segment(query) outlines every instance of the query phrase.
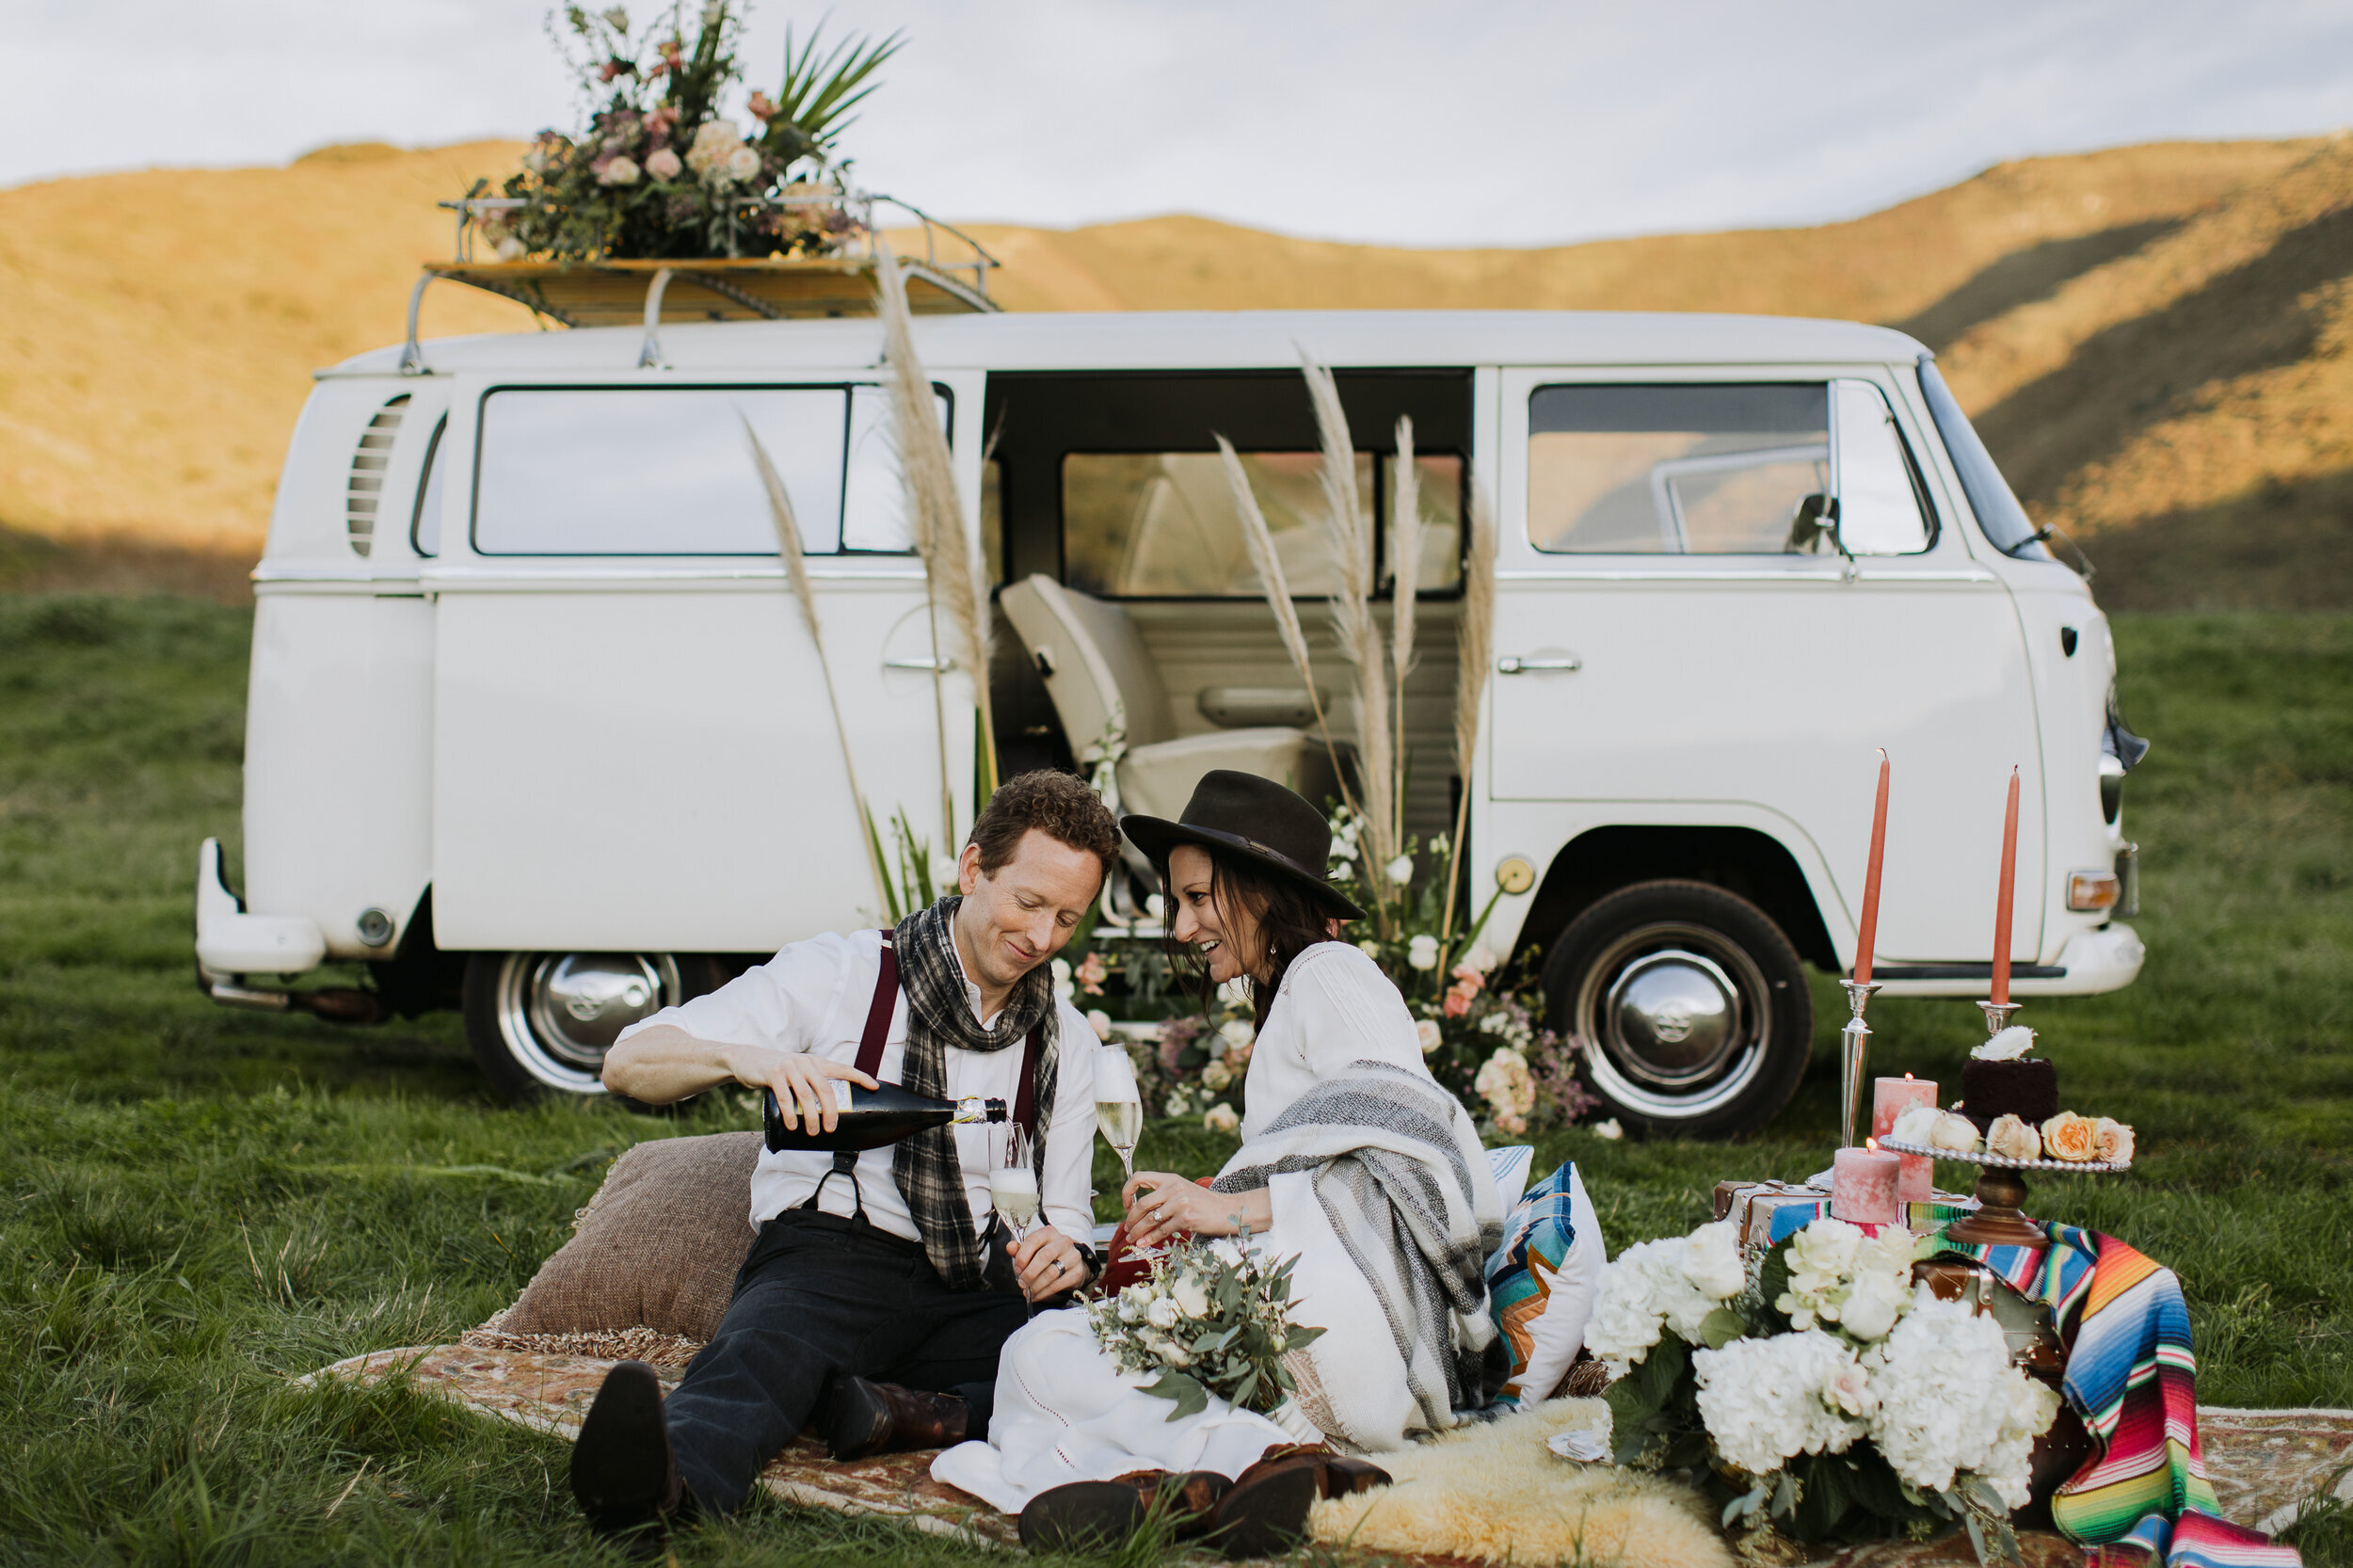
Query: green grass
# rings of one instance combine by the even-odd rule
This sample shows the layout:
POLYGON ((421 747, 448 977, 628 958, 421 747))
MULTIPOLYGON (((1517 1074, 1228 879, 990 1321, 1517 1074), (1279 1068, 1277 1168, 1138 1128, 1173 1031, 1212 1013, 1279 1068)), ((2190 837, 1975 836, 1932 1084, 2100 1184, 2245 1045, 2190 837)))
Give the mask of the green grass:
MULTIPOLYGON (((501 1110, 479 1080, 453 1017, 359 1030, 217 1009, 192 988, 187 904, 198 839, 235 840, 248 613, 183 600, 0 598, 0 1560, 279 1563, 598 1560, 568 1500, 562 1444, 461 1415, 402 1387, 293 1391, 290 1378, 358 1351, 447 1339, 513 1298, 618 1150, 635 1140, 742 1124, 742 1108, 719 1103, 656 1120, 600 1106, 501 1110)), ((2353 1255, 2336 1232, 2353 1160, 2353 617, 2233 616, 2119 619, 2128 712, 2157 745, 2127 792, 2128 823, 2144 846, 2148 972, 2123 994, 2032 1005, 2073 1104, 2135 1122, 2144 1153, 2131 1178, 2041 1184, 2033 1208, 2124 1237, 2180 1271, 2191 1297, 2206 1401, 2244 1405, 2353 1404, 2353 1255)), ((1577 1129, 1547 1138, 1543 1156, 1582 1160, 1614 1245, 1689 1226, 1721 1176, 1803 1175, 1825 1164, 1834 1115, 1833 1018, 1824 995, 1815 1072, 1775 1127, 1742 1144, 1610 1144, 1577 1129)), ((682 1543, 681 1562, 951 1562, 969 1553, 915 1533, 760 1501, 736 1525, 682 1543)), ((1967 1003, 1880 1000, 1873 1067, 1951 1075, 1979 1027, 1967 1003)), ((1146 1132, 1145 1164, 1206 1170, 1231 1144, 1164 1124, 1146 1132)), ((2309 1561, 2353 1565, 2342 1517, 2326 1514, 2309 1534, 2309 1561)))

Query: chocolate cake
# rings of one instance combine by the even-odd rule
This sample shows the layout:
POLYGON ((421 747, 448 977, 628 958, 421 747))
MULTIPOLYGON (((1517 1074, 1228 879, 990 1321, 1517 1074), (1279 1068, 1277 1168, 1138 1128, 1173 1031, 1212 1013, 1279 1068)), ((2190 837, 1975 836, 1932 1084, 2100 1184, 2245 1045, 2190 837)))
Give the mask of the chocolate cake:
POLYGON ((2052 1063, 2024 1054, 2032 1048, 2033 1032, 2014 1025, 1979 1047, 1962 1065, 1958 1109, 1983 1133, 1998 1116, 2009 1112, 2038 1128, 2058 1111, 2056 1069, 2052 1063))

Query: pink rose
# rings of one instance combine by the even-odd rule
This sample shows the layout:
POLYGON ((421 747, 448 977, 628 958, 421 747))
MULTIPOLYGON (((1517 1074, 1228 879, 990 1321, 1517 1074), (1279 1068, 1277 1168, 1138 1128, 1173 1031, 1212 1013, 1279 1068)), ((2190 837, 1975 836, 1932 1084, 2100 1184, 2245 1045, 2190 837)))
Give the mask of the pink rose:
POLYGON ((2133 1128, 2106 1117, 2100 1117, 2094 1123, 2094 1144, 2098 1159, 2104 1161, 2120 1164, 2128 1164, 2133 1160, 2135 1150, 2135 1136, 2133 1128))
POLYGON ((751 94, 747 105, 748 111, 754 118, 765 122, 776 113, 776 105, 763 92, 756 91, 751 94))
POLYGON ((1447 1017, 1458 1018, 1466 1016, 1470 1007, 1470 998, 1455 989, 1449 989, 1443 1002, 1443 1013, 1447 1017))
POLYGON ((1994 1119, 1986 1135, 1988 1153, 2014 1160, 2030 1160, 2041 1158, 2041 1141, 2035 1128, 2014 1114, 2006 1113, 1994 1119))
POLYGON ((651 153, 645 161, 644 169, 648 176, 659 181, 671 181, 677 179, 683 170, 682 161, 675 152, 665 147, 651 153))

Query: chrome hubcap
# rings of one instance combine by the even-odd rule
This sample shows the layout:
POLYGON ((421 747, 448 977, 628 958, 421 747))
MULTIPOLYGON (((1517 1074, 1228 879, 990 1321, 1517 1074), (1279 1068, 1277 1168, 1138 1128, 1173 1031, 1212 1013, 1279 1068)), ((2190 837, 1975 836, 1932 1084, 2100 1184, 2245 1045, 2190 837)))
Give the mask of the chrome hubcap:
POLYGON ((1712 928, 1665 921, 1625 933, 1605 948, 1581 976, 1571 1015, 1594 1085, 1625 1110, 1668 1122, 1705 1116, 1743 1093, 1764 1065, 1770 1032, 1769 995, 1763 973, 1741 947, 1712 928))
POLYGON ((499 1021, 507 1048, 527 1071, 550 1086, 574 1093, 601 1093, 600 1071, 604 1056, 621 1031, 678 1000, 680 987, 675 963, 668 955, 624 953, 509 954, 501 971, 499 1021))

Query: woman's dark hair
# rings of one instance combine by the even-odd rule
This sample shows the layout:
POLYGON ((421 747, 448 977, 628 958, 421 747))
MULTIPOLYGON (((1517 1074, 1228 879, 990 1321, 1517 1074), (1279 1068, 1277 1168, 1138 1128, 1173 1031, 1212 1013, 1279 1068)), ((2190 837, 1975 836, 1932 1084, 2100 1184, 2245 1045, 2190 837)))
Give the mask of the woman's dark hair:
MULTIPOLYGON (((1331 939, 1332 914, 1294 880, 1262 869, 1257 862, 1204 844, 1211 862, 1210 897, 1224 921, 1238 909, 1255 918, 1272 973, 1263 986, 1254 979, 1255 1027, 1262 1028, 1289 963, 1306 947, 1331 939)), ((1162 940, 1176 979, 1195 991, 1206 1013, 1213 1004, 1216 988, 1207 964, 1195 948, 1174 937, 1176 890, 1166 862, 1156 865, 1169 900, 1168 931, 1162 940)))

